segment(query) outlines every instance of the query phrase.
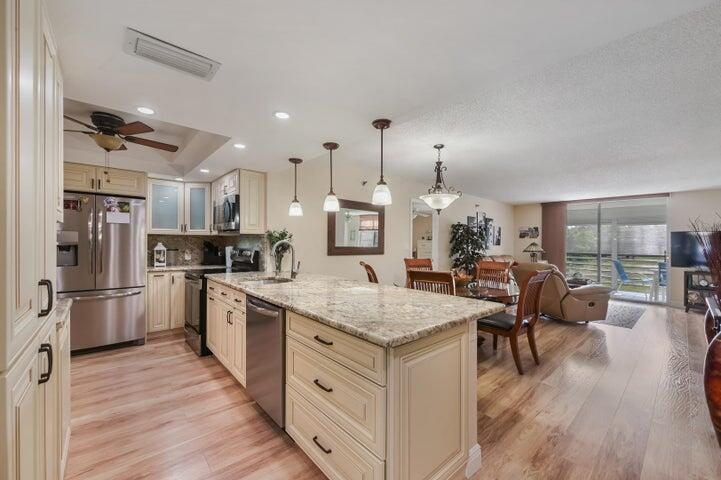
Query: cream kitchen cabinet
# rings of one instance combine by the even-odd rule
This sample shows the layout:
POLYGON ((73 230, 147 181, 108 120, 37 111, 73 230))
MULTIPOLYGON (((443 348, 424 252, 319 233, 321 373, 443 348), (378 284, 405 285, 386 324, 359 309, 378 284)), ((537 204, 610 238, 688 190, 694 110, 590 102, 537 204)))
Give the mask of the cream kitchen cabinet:
POLYGON ((185 272, 174 272, 170 273, 170 329, 180 328, 183 328, 185 324, 185 272))
POLYGON ((149 273, 146 284, 147 294, 147 306, 146 310, 147 322, 147 329, 148 333, 170 329, 170 310, 171 282, 169 273, 149 273))
POLYGON ((51 357, 52 348, 57 346, 55 297, 52 292, 56 277, 56 220, 59 216, 61 189, 60 176, 62 156, 62 76, 51 26, 42 0, 0 0, 0 52, 3 74, 0 80, 0 139, 0 174, 4 187, 0 189, 0 243, 5 246, 0 251, 3 279, 0 291, 0 448, 0 478, 7 480, 58 479, 61 463, 57 440, 60 431, 58 409, 59 374, 51 357))
POLYGON ((71 396, 70 395, 70 370, 71 356, 70 333, 70 323, 69 314, 57 322, 57 346, 58 352, 56 353, 57 363, 56 369, 58 374, 58 441, 59 465, 58 470, 60 479, 64 478, 64 472, 68 457, 70 436, 71 432, 70 417, 71 396))
POLYGON ((68 162, 64 163, 64 189, 79 192, 99 193, 139 197, 145 197, 147 192, 147 178, 144 172, 73 163, 68 162))
POLYGON ((246 322, 244 293, 239 296, 237 291, 234 296, 229 294, 230 289, 224 288, 213 282, 209 282, 209 291, 207 298, 207 327, 208 331, 207 346, 216 357, 236 379, 244 387, 246 383, 246 322), (212 291, 210 287, 214 287, 212 291))
POLYGON ((185 301, 185 272, 179 272, 149 272, 147 276, 147 332, 153 332, 184 327, 185 301))
POLYGON ((208 235, 212 233, 211 198, 211 185, 206 183, 187 183, 149 178, 147 195, 148 221, 148 233, 155 234, 189 234, 208 235))
POLYGON ((239 196, 240 198, 240 233, 250 233, 263 234, 266 229, 266 173, 244 170, 240 170, 239 196))
POLYGON ((225 195, 239 195, 239 233, 254 234, 263 234, 266 230, 266 173, 240 169, 232 171, 218 179, 212 183, 212 204, 220 203, 225 195))

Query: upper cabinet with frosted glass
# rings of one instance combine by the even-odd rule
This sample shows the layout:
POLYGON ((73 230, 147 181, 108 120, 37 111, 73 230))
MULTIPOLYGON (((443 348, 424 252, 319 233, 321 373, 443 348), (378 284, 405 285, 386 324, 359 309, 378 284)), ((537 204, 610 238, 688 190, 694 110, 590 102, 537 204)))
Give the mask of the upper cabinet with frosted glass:
POLYGON ((155 234, 190 234, 207 235, 212 233, 212 225, 210 195, 210 183, 187 183, 155 179, 148 179, 147 211, 148 225, 148 233, 155 234))

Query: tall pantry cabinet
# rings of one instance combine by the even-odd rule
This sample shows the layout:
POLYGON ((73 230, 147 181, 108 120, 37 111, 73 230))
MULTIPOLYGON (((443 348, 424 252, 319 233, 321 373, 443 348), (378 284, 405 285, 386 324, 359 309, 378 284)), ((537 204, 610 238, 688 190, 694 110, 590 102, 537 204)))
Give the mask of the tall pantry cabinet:
POLYGON ((56 221, 62 219, 62 78, 51 26, 42 0, 0 0, 0 174, 0 338, 0 480, 61 479, 69 434, 68 402, 69 382, 69 362, 67 309, 58 309, 53 287, 56 283, 56 221))

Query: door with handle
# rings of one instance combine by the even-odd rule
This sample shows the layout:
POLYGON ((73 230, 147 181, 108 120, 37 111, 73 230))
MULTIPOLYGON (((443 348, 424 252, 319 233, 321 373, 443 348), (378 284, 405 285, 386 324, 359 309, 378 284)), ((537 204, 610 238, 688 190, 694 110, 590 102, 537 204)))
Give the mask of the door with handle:
POLYGON ((91 290, 95 288, 95 225, 96 225, 94 196, 85 194, 65 193, 63 201, 63 221, 57 234, 57 286, 59 292, 65 292, 91 290))
POLYGON ((96 259, 95 263, 96 277, 96 290, 137 287, 145 285, 145 266, 147 261, 145 257, 146 242, 145 231, 146 226, 145 207, 145 200, 132 198, 98 195, 95 202, 96 216, 95 234, 96 238, 96 259))

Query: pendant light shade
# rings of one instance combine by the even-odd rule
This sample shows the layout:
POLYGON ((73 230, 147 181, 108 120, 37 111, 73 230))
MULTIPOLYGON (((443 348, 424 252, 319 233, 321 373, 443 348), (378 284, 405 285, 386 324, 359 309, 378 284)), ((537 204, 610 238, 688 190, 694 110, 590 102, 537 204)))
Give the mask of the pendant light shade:
POLYGON ((330 188, 329 192, 326 197, 323 206, 323 210, 327 212, 338 212, 340 208, 338 199, 333 190, 333 151, 339 148, 339 144, 334 142, 327 142, 323 144, 323 147, 329 151, 330 167, 330 188))
POLYGON ((430 208, 434 209, 439 213, 462 195, 462 193, 453 187, 447 188, 443 177, 443 172, 447 170, 447 167, 443 166, 440 158, 441 150, 445 146, 442 144, 438 144, 433 147, 437 150, 438 154, 437 160, 435 168, 436 176, 435 184, 428 190, 428 194, 420 196, 420 199, 424 201, 430 208))
POLYGON ((304 160, 297 158, 290 158, 288 161, 294 165, 294 196, 292 201, 289 206, 288 213, 289 216, 296 217, 303 216, 303 210, 301 205, 297 198, 297 166, 304 160))
POLYGON ((389 128, 391 121, 387 119, 378 119, 372 122, 373 127, 380 130, 381 144, 381 155, 380 153, 381 165, 380 178, 373 192, 372 199, 372 204, 384 206, 384 205, 392 205, 392 198, 390 190, 384 179, 383 172, 383 162, 384 158, 383 156, 384 152, 383 133, 385 129, 389 128))

